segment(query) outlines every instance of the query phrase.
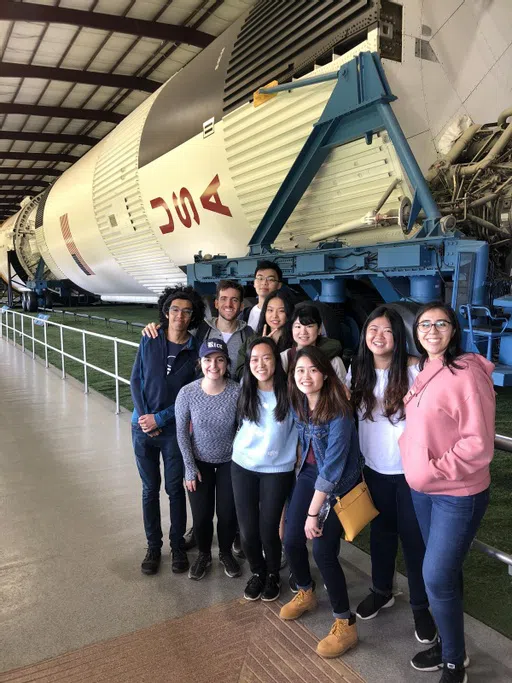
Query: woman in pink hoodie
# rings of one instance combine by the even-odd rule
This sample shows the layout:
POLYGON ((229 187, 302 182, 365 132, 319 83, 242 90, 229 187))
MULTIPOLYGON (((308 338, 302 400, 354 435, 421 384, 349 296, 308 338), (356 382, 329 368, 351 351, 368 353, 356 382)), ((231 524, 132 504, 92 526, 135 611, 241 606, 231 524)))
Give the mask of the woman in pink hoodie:
POLYGON ((462 565, 488 505, 490 480, 489 467, 494 451, 495 421, 495 394, 491 375, 495 365, 479 355, 461 351, 461 330, 453 309, 443 304, 434 302, 422 307, 417 314, 414 327, 414 337, 418 350, 422 352, 419 375, 404 400, 406 408, 406 428, 399 442, 405 476, 412 490, 413 503, 426 547, 423 575, 431 608, 441 639, 431 648, 416 655, 411 663, 415 669, 425 671, 444 670, 439 683, 467 683, 465 668, 470 662, 465 653, 462 592, 462 565))

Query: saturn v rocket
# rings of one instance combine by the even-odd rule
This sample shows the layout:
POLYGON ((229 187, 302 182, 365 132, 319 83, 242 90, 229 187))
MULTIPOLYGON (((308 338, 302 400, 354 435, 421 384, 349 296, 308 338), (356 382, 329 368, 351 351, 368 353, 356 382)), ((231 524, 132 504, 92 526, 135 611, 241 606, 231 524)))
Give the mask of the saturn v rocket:
MULTIPOLYGON (((392 107, 424 174, 460 133, 476 123, 487 123, 512 105, 512 15, 508 0, 400 0, 350 0, 334 3, 308 2, 291 12, 293 4, 261 0, 125 119, 40 195, 26 200, 20 211, 0 226, 0 277, 7 278, 7 251, 14 252, 17 275, 22 282, 32 278, 42 257, 48 280, 66 279, 108 301, 154 302, 164 286, 185 281, 184 267, 200 254, 244 255, 250 238, 321 113, 336 82, 330 81, 278 94, 255 107, 254 92, 272 81, 284 82, 336 70, 363 50, 379 52, 392 91, 398 98, 392 107)), ((315 235, 331 231, 347 244, 359 245, 407 239, 398 224, 371 224, 365 218, 389 186, 394 186, 385 208, 392 215, 411 191, 392 145, 383 131, 368 145, 361 139, 332 151, 273 245, 282 251, 312 247, 315 235)))

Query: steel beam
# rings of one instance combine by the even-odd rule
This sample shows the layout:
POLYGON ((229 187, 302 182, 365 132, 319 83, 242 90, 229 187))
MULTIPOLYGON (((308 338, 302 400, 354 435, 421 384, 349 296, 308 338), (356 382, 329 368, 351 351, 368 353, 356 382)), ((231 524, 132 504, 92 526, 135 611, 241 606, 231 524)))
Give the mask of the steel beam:
POLYGON ((42 187, 46 187, 49 185, 49 181, 37 180, 38 179, 30 180, 25 180, 19 179, 15 180, 9 179, 0 179, 0 186, 25 187, 35 187, 33 186, 42 187))
POLYGON ((0 4, 0 19, 14 21, 52 23, 60 23, 152 38, 168 42, 175 42, 184 43, 204 48, 214 40, 214 36, 186 26, 174 25, 90 11, 43 5, 25 2, 20 3, 9 0, 3 0, 0 4))
POLYGON ((130 90, 137 90, 152 93, 160 87, 161 83, 148 79, 123 75, 54 67, 41 66, 8 62, 0 62, 0 77, 7 78, 33 78, 53 80, 75 83, 80 83, 117 88, 124 88, 130 90))
POLYGON ((24 176, 28 175, 57 176, 61 175, 62 171, 52 168, 37 168, 33 167, 29 168, 18 167, 2 166, 0 164, 0 174, 20 175, 24 176))
POLYGON ((57 162, 74 163, 81 157, 65 154, 60 154, 25 152, 0 152, 0 159, 21 160, 38 161, 57 162))
POLYGON ((124 116, 113 112, 100 110, 50 106, 36 105, 30 105, 15 103, 0 103, 0 114, 17 114, 39 116, 51 118, 64 118, 95 121, 102 121, 117 124, 123 120, 124 116))
POLYGON ((24 141, 68 144, 94 146, 101 139, 85 135, 79 135, 56 133, 42 133, 26 131, 8 131, 0 130, 0 139, 16 141, 24 141))

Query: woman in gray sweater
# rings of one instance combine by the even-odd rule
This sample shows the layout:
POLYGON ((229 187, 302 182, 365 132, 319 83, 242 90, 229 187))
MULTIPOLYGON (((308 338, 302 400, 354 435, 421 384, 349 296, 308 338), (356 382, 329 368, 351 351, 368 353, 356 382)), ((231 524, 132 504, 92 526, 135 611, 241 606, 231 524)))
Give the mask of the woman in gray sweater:
POLYGON ((194 532, 199 552, 197 559, 189 570, 189 578, 199 580, 203 578, 211 565, 211 549, 213 534, 213 521, 215 510, 217 515, 217 534, 219 545, 219 560, 223 564, 226 575, 233 578, 241 575, 241 569, 231 550, 237 527, 236 516, 231 479, 231 464, 232 448, 237 426, 236 418, 237 404, 240 388, 238 384, 228 378, 229 357, 227 347, 223 340, 211 338, 202 344, 199 353, 201 368, 204 377, 183 387, 177 396, 175 410, 177 438, 185 465, 185 481, 193 517, 194 532))

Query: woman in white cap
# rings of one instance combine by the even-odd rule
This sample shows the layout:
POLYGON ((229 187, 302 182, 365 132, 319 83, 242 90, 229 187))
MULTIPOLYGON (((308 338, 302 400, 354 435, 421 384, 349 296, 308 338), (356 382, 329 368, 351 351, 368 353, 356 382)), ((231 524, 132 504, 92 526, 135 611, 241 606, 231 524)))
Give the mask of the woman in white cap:
POLYGON ((231 464, 232 446, 236 431, 236 414, 240 386, 228 377, 229 356, 226 344, 222 339, 210 338, 202 344, 199 352, 200 366, 204 377, 185 386, 178 394, 175 405, 177 436, 185 467, 185 481, 193 517, 194 532, 199 552, 196 560, 189 570, 189 578, 199 580, 203 578, 211 565, 212 559, 211 552, 214 512, 217 516, 217 534, 219 545, 219 559, 227 576, 233 578, 241 575, 240 566, 231 553, 237 525, 231 478, 231 464))

